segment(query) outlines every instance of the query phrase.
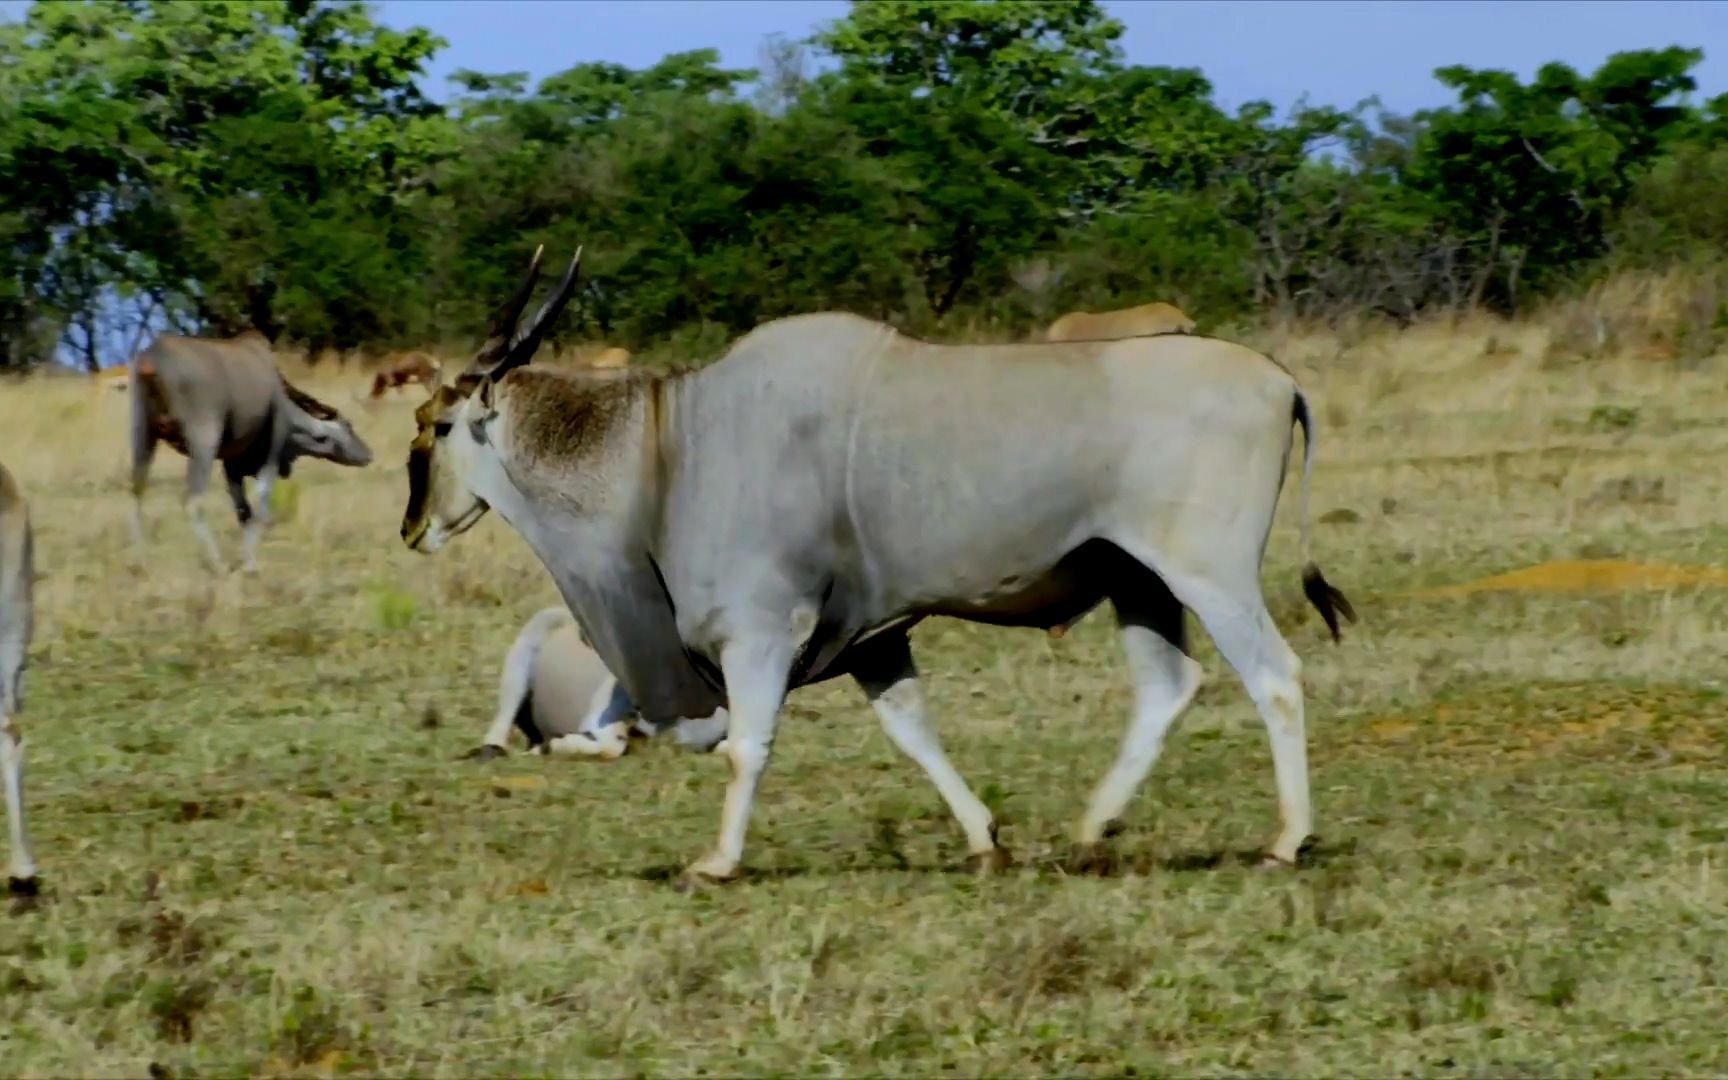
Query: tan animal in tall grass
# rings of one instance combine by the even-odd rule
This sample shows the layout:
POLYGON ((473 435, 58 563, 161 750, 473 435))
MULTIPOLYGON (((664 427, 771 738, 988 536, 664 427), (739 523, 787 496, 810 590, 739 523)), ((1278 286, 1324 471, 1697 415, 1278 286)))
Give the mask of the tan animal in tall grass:
POLYGON ((0 770, 4 775, 4 791, 9 829, 8 891, 12 896, 27 897, 38 894, 36 867, 27 842, 22 789, 23 741, 17 720, 24 703, 24 678, 32 632, 33 538, 27 502, 10 473, 0 464, 0 770))
POLYGON ((221 569, 222 560, 203 516, 201 502, 217 459, 222 462, 231 500, 244 533, 244 567, 255 568, 255 549, 261 530, 270 523, 270 490, 276 478, 288 478, 297 457, 308 456, 356 467, 370 463, 372 452, 336 410, 294 387, 279 372, 263 335, 251 331, 229 340, 163 335, 131 360, 132 532, 141 559, 145 553, 141 507, 156 443, 165 442, 188 458, 184 505, 211 569, 221 569), (247 500, 243 479, 253 476, 259 507, 255 513, 247 500))
POLYGON ((583 362, 587 367, 599 369, 612 369, 628 367, 631 356, 630 350, 617 346, 608 346, 586 357, 583 362))
MULTIPOLYGON (((656 735, 662 729, 639 718, 627 694, 580 632, 575 619, 565 607, 546 607, 528 620, 507 652, 500 674, 498 708, 482 745, 464 756, 486 759, 504 755, 512 728, 522 731, 532 753, 613 759, 625 753, 632 724, 639 734, 656 735)), ((670 729, 675 741, 686 747, 708 750, 723 749, 727 718, 724 708, 707 718, 680 721, 670 729)))
POLYGON ((423 352, 398 352, 391 354, 381 363, 372 380, 369 398, 373 400, 381 398, 387 390, 417 384, 430 387, 438 380, 439 364, 435 359, 423 352))
POLYGON ((117 392, 124 392, 130 388, 130 371, 127 365, 117 364, 101 370, 91 375, 92 384, 101 389, 111 390, 117 392))
POLYGON ((628 349, 618 346, 581 346, 541 361, 541 366, 578 371, 612 371, 628 369, 632 354, 628 349))
MULTIPOLYGON (((600 381, 526 366, 574 285, 578 261, 528 325, 517 327, 538 270, 539 252, 468 371, 419 407, 401 535, 411 550, 433 553, 495 508, 541 558, 596 651, 647 719, 665 721, 728 707, 731 772, 715 846, 685 871, 684 884, 729 879, 739 870, 750 812, 788 690, 847 674, 860 685, 893 742, 925 771, 962 826, 974 866, 987 871, 1006 864, 992 815, 948 760, 928 719, 907 632, 928 616, 1043 629, 1069 624, 1106 599, 1114 607, 1136 689, 1134 715, 1115 761, 1077 825, 1077 866, 1098 865, 1104 837, 1156 761, 1168 730, 1194 698, 1203 669, 1186 652, 1185 611, 1194 611, 1255 702, 1270 738, 1282 822, 1267 863, 1291 865, 1312 828, 1300 663, 1263 603, 1259 570, 1298 424, 1307 436, 1301 476, 1303 556, 1308 552, 1307 496, 1314 446, 1310 404, 1287 369, 1238 343, 1179 335, 1061 344, 937 345, 849 313, 775 319, 744 336, 718 362, 695 372, 600 381)), ((1312 561, 1304 561, 1303 589, 1333 635, 1353 610, 1312 561)))
POLYGON ((1193 334, 1195 322, 1178 308, 1168 303, 1154 302, 1129 308, 1097 313, 1078 311, 1061 316, 1051 324, 1045 335, 1046 342, 1066 342, 1106 340, 1165 334, 1193 334))

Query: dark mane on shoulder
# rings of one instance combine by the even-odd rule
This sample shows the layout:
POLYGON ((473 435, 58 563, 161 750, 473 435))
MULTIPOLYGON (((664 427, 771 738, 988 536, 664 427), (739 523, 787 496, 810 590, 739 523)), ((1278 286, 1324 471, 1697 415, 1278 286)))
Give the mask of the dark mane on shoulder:
POLYGON ((512 401, 512 444, 529 460, 575 457, 603 442, 613 425, 627 415, 639 395, 661 380, 655 373, 637 371, 598 373, 529 366, 512 369, 499 379, 496 387, 512 401))

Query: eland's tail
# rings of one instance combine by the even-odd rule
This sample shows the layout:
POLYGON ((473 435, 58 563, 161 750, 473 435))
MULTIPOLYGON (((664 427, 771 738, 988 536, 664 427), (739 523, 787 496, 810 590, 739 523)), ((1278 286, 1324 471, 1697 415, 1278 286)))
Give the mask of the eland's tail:
POLYGON ((1320 569, 1311 557, 1309 526, 1309 490, 1315 444, 1314 429, 1309 404, 1298 388, 1294 393, 1293 422, 1302 428, 1304 439, 1304 454, 1299 493, 1299 521, 1301 550, 1303 559, 1302 582, 1305 595, 1322 617, 1334 641, 1341 640, 1339 616, 1352 623, 1358 621, 1353 607, 1343 593, 1326 581, 1320 569))

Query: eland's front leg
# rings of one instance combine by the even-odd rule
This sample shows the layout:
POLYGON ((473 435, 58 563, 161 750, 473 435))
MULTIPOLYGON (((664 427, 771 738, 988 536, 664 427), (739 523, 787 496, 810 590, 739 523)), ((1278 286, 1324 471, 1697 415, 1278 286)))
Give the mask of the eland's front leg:
POLYGON ((133 498, 129 522, 134 545, 134 558, 140 567, 147 564, 147 545, 144 531, 142 505, 148 482, 149 473, 155 450, 156 440, 147 423, 135 417, 132 433, 132 465, 130 479, 133 498))
POLYGON ((218 575, 227 569, 205 518, 203 504, 216 460, 216 439, 212 438, 207 442, 188 438, 188 463, 183 501, 183 505, 193 532, 199 541, 209 568, 218 575))
POLYGON ((996 826, 990 811, 975 795, 947 757, 929 718, 907 638, 897 635, 886 640, 872 639, 853 666, 853 675, 875 708, 884 730, 898 748, 921 767, 938 790, 966 834, 971 867, 983 875, 1003 869, 1010 861, 1007 851, 997 844, 996 826))
POLYGON ((272 465, 266 465, 255 478, 255 490, 258 506, 255 512, 246 503, 241 477, 231 468, 228 473, 229 482, 236 506, 236 513, 243 530, 243 568, 249 572, 256 571, 256 550, 262 533, 269 528, 272 522, 271 500, 276 471, 272 465))
POLYGON ((751 808, 758 783, 769 759, 790 670, 794 643, 784 638, 765 635, 730 640, 721 650, 720 664, 730 707, 726 743, 732 774, 726 790, 718 839, 714 849, 685 870, 682 883, 687 886, 705 881, 724 881, 735 876, 740 865, 751 808))
POLYGON ((0 704, 0 773, 4 774, 4 791, 9 827, 9 856, 8 887, 12 895, 33 896, 37 889, 35 864, 27 841, 22 790, 23 780, 23 740, 17 726, 4 704, 0 704))
POLYGON ((14 628, 0 625, 0 771, 3 775, 4 793, 9 829, 9 858, 8 889, 15 896, 34 896, 37 890, 36 867, 27 842, 22 788, 23 782, 23 739, 14 717, 22 708, 23 670, 27 645, 24 635, 11 632, 14 628))

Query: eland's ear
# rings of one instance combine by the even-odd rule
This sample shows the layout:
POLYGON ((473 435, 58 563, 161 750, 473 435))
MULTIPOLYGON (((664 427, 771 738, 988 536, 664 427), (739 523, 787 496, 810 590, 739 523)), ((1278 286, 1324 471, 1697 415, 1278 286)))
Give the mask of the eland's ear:
POLYGON ((494 381, 488 377, 482 377, 471 398, 478 407, 480 413, 469 421, 470 431, 475 442, 486 445, 489 441, 485 428, 487 424, 497 416, 494 401, 494 381))

